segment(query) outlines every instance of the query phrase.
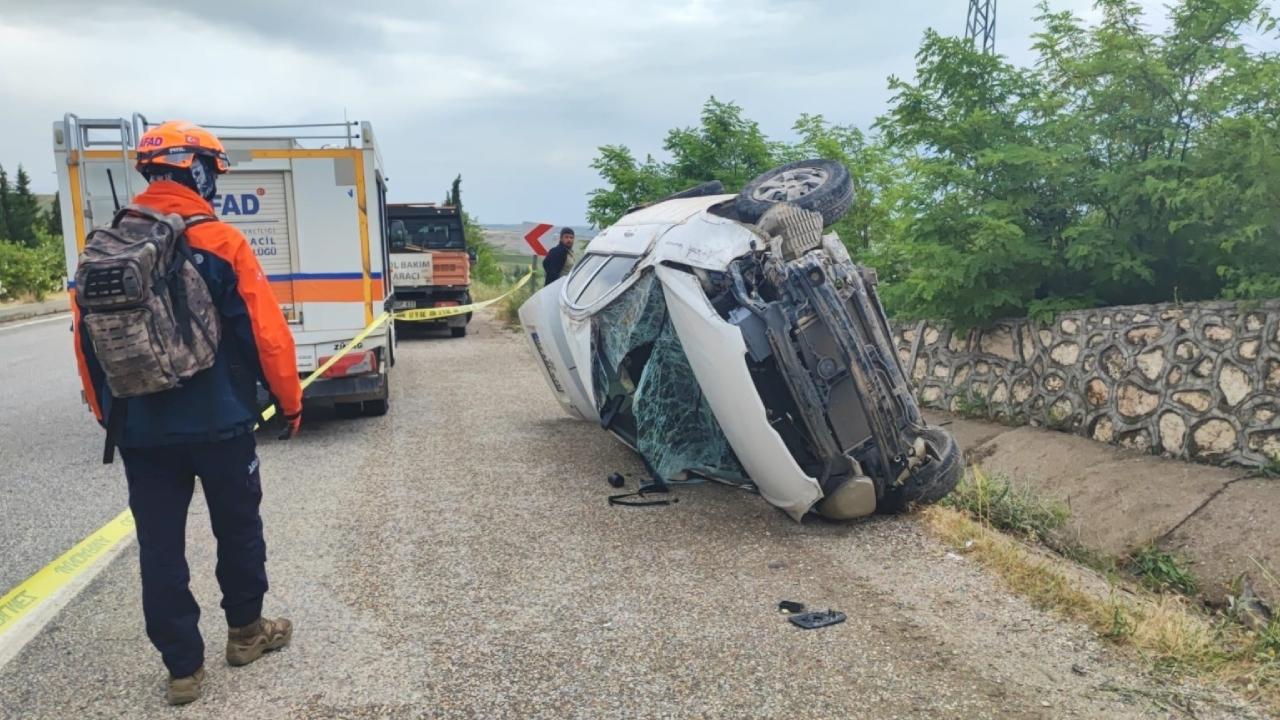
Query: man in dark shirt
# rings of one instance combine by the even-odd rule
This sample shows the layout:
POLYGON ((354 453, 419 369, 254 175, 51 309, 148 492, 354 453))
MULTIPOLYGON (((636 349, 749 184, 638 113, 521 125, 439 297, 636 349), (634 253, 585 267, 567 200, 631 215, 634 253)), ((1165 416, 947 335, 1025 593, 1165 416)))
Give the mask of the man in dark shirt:
POLYGON ((564 272, 572 256, 572 249, 575 238, 574 230, 569 227, 565 227, 560 230, 559 244, 549 250, 543 262, 545 281, 544 285, 549 285, 556 281, 564 272))

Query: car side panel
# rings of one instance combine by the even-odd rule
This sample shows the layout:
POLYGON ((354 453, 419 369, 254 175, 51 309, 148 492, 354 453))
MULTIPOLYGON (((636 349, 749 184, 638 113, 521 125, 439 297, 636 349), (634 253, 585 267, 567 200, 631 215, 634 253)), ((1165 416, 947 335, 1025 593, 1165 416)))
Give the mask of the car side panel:
POLYGON ((560 285, 566 281, 561 279, 537 292, 519 308, 519 317, 532 353, 554 395, 569 415, 599 423, 599 416, 591 396, 583 386, 574 355, 570 347, 571 338, 566 334, 565 321, 560 308, 560 285))
POLYGON ((656 271, 663 286, 669 314, 700 387, 740 462, 765 499, 798 520, 823 496, 817 481, 803 472, 778 434, 769 424, 765 408, 753 384, 745 359, 746 347, 740 330, 719 317, 709 303, 697 279, 690 274, 666 267, 657 267, 656 271))

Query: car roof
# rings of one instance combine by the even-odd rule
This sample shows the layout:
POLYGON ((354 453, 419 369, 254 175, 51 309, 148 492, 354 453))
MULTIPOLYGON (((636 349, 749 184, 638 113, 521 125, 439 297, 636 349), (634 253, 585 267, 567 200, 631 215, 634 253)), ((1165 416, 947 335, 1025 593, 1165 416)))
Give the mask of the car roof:
POLYGON ((666 224, 677 224, 686 220, 700 212, 721 202, 736 197, 732 194, 720 194, 688 198, 671 199, 641 208, 624 216, 614 224, 619 225, 666 224))
POLYGON ((732 193, 688 198, 682 198, 664 201, 629 213, 595 237, 588 246, 588 254, 621 254, 642 255, 648 251, 653 241, 671 227, 682 224, 706 211, 710 207, 735 197, 732 193))

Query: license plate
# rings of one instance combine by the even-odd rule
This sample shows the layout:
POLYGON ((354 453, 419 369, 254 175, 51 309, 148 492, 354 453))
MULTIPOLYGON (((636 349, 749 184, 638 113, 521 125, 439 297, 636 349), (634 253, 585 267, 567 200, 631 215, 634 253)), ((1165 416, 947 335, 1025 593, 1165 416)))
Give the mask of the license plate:
POLYGON ((415 301, 409 300, 404 300, 400 301, 393 301, 392 306, 393 310, 412 309, 416 307, 415 301))

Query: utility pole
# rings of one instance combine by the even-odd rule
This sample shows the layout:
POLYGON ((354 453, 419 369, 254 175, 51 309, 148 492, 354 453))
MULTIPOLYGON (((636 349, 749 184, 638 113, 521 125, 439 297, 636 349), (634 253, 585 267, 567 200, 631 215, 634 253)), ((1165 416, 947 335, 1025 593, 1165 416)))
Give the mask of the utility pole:
POLYGON ((994 53, 994 46, 996 23, 996 10, 997 0, 969 0, 969 5, 966 24, 966 38, 973 41, 975 45, 981 44, 982 52, 989 54, 994 53))

